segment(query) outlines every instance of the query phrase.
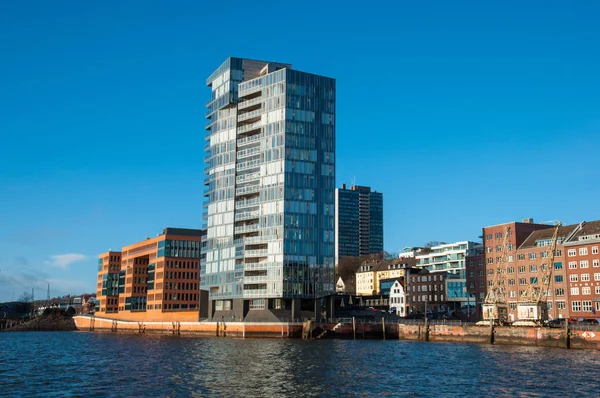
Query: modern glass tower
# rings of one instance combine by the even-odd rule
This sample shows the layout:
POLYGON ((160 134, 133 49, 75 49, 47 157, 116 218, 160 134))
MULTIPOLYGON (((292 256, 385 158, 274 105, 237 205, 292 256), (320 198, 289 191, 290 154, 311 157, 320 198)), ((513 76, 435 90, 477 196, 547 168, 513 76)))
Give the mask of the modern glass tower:
POLYGON ((207 104, 207 116, 205 154, 205 217, 207 225, 207 239, 203 250, 207 257, 201 267, 201 288, 209 291, 209 314, 211 318, 230 317, 245 317, 254 310, 291 310, 296 318, 300 308, 309 306, 304 302, 333 293, 334 242, 335 138, 335 79, 293 70, 289 64, 234 58, 228 58, 206 81, 211 90, 211 99, 207 104))
POLYGON ((383 252, 383 195, 364 186, 351 186, 349 190, 344 183, 341 188, 336 190, 335 197, 336 213, 336 243, 335 247, 336 265, 340 257, 351 257, 366 256, 370 254, 383 252))

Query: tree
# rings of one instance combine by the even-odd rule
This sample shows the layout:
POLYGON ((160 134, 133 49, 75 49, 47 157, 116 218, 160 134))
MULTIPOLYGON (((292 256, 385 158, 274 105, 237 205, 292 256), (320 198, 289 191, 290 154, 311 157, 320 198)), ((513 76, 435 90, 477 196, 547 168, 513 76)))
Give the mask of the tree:
POLYGON ((18 300, 19 302, 28 303, 33 301, 33 294, 31 293, 32 292, 24 291, 23 295, 22 293, 18 300))

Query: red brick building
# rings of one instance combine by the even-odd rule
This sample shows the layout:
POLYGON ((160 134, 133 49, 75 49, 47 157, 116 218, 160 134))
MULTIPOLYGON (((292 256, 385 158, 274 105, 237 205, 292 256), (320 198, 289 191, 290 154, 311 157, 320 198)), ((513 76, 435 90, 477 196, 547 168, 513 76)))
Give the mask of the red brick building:
POLYGON ((475 301, 475 319, 481 319, 482 315, 482 304, 484 303, 487 290, 486 287, 486 267, 484 263, 485 258, 482 251, 474 256, 467 256, 465 260, 466 270, 467 290, 471 297, 473 297, 475 301))
POLYGON ((564 244, 566 268, 566 282, 568 294, 568 309, 570 318, 600 318, 600 221, 583 222, 577 226, 574 232, 564 244))
MULTIPOLYGON (((515 279, 515 284, 518 277, 508 278, 509 275, 515 275, 518 268, 517 261, 517 248, 535 231, 545 229, 552 228, 552 225, 540 224, 534 224, 531 219, 527 219, 522 222, 514 222, 485 227, 483 229, 484 261, 486 268, 486 295, 488 289, 493 283, 494 277, 498 271, 498 266, 504 254, 506 255, 504 267, 506 273, 506 299, 508 307, 508 320, 517 320, 517 314, 518 290, 515 285, 512 289, 509 284, 511 279, 515 279), (505 249, 503 246, 505 236, 508 232, 506 252, 508 253, 504 253, 505 249)), ((522 286, 529 282, 527 279, 518 281, 523 282, 522 286)), ((518 279, 528 277, 524 275, 518 279)))

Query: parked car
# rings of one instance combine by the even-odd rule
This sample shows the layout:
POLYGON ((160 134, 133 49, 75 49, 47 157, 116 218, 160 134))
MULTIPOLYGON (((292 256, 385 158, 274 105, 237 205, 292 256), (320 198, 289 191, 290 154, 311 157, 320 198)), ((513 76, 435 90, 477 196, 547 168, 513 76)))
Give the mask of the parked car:
POLYGON ((566 320, 565 318, 558 318, 545 322, 546 326, 554 328, 560 328, 564 327, 564 324, 566 320))
POLYGON ((396 314, 397 310, 396 307, 391 307, 388 311, 389 314, 396 314))

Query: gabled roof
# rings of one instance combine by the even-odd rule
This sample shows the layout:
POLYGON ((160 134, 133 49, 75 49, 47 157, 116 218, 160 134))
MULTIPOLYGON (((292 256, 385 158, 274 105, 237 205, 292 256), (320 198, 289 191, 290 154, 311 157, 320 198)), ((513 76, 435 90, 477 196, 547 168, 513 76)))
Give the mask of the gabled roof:
MULTIPOLYGON (((531 233, 525 241, 521 245, 518 249, 523 249, 536 247, 535 245, 536 241, 540 240, 544 240, 551 239, 554 233, 555 227, 549 226, 548 228, 537 230, 531 233)), ((574 224, 572 225, 562 226, 559 228, 558 237, 563 239, 577 228, 579 224, 574 224)))
POLYGON ((600 220, 595 220, 597 221, 584 222, 583 227, 572 236, 569 241, 570 242, 578 241, 578 237, 582 236, 600 234, 600 220))

